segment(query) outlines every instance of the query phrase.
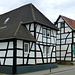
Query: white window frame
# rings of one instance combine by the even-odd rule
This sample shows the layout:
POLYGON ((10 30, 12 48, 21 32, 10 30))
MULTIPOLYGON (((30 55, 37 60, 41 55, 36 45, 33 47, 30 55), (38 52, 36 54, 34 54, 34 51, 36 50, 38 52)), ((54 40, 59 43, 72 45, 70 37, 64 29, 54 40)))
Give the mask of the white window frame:
POLYGON ((24 53, 29 53, 29 47, 29 43, 24 43, 24 53), (27 44, 28 46, 28 52, 25 51, 25 44, 27 44))

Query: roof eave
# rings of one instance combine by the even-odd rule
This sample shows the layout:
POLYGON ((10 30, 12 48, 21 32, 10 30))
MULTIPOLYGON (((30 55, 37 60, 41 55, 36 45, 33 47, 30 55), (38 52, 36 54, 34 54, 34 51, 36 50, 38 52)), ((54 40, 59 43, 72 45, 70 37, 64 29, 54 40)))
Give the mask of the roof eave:
POLYGON ((0 40, 3 40, 14 39, 14 37, 9 37, 5 38, 0 38, 0 40))
POLYGON ((32 42, 36 42, 36 39, 32 40, 33 39, 28 39, 15 37, 9 37, 7 38, 0 38, 0 40, 4 40, 15 39, 24 40, 32 42))
POLYGON ((36 39, 27 39, 19 37, 16 37, 16 39, 28 41, 32 42, 36 42, 36 39))
POLYGON ((52 27, 51 25, 49 26, 46 24, 41 23, 37 21, 32 21, 28 22, 23 22, 20 24, 25 25, 31 23, 37 23, 44 26, 49 27, 56 30, 56 31, 60 30, 56 27, 52 27))

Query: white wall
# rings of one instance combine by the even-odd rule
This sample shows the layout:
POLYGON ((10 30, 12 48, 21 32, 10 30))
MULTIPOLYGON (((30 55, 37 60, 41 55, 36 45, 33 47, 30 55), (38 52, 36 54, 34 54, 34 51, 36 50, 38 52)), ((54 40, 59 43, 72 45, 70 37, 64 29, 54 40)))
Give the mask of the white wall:
POLYGON ((42 27, 39 25, 37 25, 36 30, 36 37, 37 41, 41 41, 42 42, 42 27), (38 31, 39 33, 37 33, 38 31), (39 34, 40 32, 41 34, 39 34), (38 36, 39 35, 39 38, 38 36))
POLYGON ((59 21, 57 22, 63 22, 64 20, 60 17, 59 21))
MULTIPOLYGON (((71 52, 71 48, 72 38, 72 32, 71 34, 72 30, 66 22, 65 25, 65 32, 63 27, 62 29, 61 27, 60 24, 61 26, 60 22, 65 22, 64 21, 60 16, 60 19, 58 20, 59 24, 58 22, 58 28, 61 28, 59 30, 61 30, 57 32, 58 34, 57 35, 57 39, 60 39, 58 40, 57 40, 57 44, 59 44, 59 46, 57 46, 56 50, 57 50, 56 54, 57 52, 56 56, 60 56, 60 40, 61 42, 61 58, 63 55, 64 57, 62 58, 61 59, 61 60, 65 60, 64 59, 65 56, 68 45, 69 44, 68 52, 71 52), (61 34, 61 39, 60 37, 61 34), (60 32, 61 32, 61 33, 60 34, 60 32), (69 34, 69 32, 70 32, 70 33, 69 34)), ((70 53, 66 55, 66 59, 66 60, 70 60, 69 57, 67 57, 68 56, 71 56, 71 53, 70 53)), ((59 60, 59 58, 56 59, 59 60)))
POLYGON ((21 40, 17 40, 17 48, 19 48, 23 49, 23 41, 21 40))
POLYGON ((13 58, 6 58, 5 65, 13 65, 13 58))
POLYGON ((34 30, 34 23, 32 23, 31 26, 30 31, 34 30))
POLYGON ((17 65, 18 65, 21 64, 19 65, 23 64, 23 58, 17 58, 17 65))
MULTIPOLYGON (((56 44, 56 38, 52 36, 56 36, 56 31, 48 28, 46 29, 48 30, 52 33, 51 34, 48 38, 45 38, 47 37, 42 35, 43 31, 42 33, 43 29, 43 28, 47 28, 42 26, 38 24, 36 24, 36 37, 37 41, 40 41, 41 43, 40 44, 42 45, 40 45, 43 55, 43 57, 46 57, 46 54, 43 53, 43 44, 45 45, 47 44, 45 43, 49 43, 47 45, 50 45, 50 42, 51 44, 52 42, 51 46, 52 45, 56 44), (44 43, 42 43, 43 41, 44 43), (38 37, 38 35, 39 35, 39 36, 38 37), (51 39, 50 40, 50 38, 51 38, 51 39)), ((38 45, 36 45, 36 50, 40 52, 37 52, 36 55, 37 58, 39 57, 42 58, 41 52, 40 51, 40 47, 39 49, 38 45)), ((36 57, 34 55, 36 54, 34 52, 30 52, 29 55, 29 57, 36 57)), ((50 49, 48 56, 48 57, 51 57, 52 48, 53 46, 52 47, 50 46, 49 51, 50 49)), ((29 65, 31 61, 32 64, 36 63, 32 61, 36 61, 33 59, 29 59, 29 65)), ((30 31, 33 31, 34 29, 34 24, 31 24, 31 28, 30 31)), ((37 62, 38 63, 42 63, 42 59, 37 59, 37 62)), ((31 50, 35 50, 34 47, 35 49, 35 45, 33 45, 33 48, 32 46, 31 50)), ((47 63, 47 59, 44 59, 44 62, 47 63)), ((31 33, 34 37, 34 32, 32 32, 31 33)), ((29 26, 25 25, 27 26, 27 29, 29 29, 29 26)), ((55 55, 54 53, 52 57, 55 57, 55 55)), ((55 62, 54 58, 52 61, 53 62, 55 62)), ((27 56, 27 54, 25 54, 25 58, 27 56)), ((48 62, 50 62, 50 58, 48 60, 48 62)), ((39 42, 36 43, 38 44, 39 42)), ((55 52, 55 49, 54 50, 55 52)), ((25 59, 25 60, 26 60, 27 59, 25 59)), ((25 63, 26 63, 26 62, 25 61, 25 63)))
MULTIPOLYGON (((13 47, 13 42, 9 42, 8 50, 9 49, 7 52, 6 60, 5 62, 5 65, 13 65, 13 47), (12 58, 7 58, 8 57, 12 57, 12 58), (10 50, 11 48, 12 50, 10 50)), ((0 49, 6 49, 1 51, 0 52, 0 57, 4 57, 2 58, 0 58, 1 65, 3 65, 6 52, 7 48, 8 42, 1 42, 0 45, 0 49)))
MULTIPOLYGON (((22 58, 17 58, 17 64, 23 64, 23 55, 23 50, 17 50, 17 55, 18 57, 22 57, 22 58)), ((24 58, 25 56, 24 63, 25 65, 27 62, 28 53, 30 58, 31 57, 34 58, 35 56, 35 52, 31 51, 29 52, 31 53, 27 52, 29 53, 25 52, 24 53, 24 58)), ((21 40, 17 40, 17 48, 23 49, 23 45, 23 41, 21 40)), ((31 50, 35 50, 35 44, 33 42, 33 46, 31 41, 29 44, 29 50, 31 48, 31 50), (30 47, 32 46, 32 48, 30 47)), ((35 61, 34 63, 35 59, 29 59, 28 64, 35 64, 35 61)), ((24 42, 24 43, 28 43, 26 42, 24 42)))
MULTIPOLYGON (((17 40, 17 48, 22 49, 23 49, 23 41, 21 40, 17 40)), ((23 50, 17 50, 17 57, 23 57, 23 50)), ((23 64, 23 58, 17 58, 17 62, 18 66, 19 64, 23 64)))
POLYGON ((0 43, 0 49, 6 49, 7 48, 7 44, 9 43, 5 42, 4 43, 0 43))
POLYGON ((17 50, 17 56, 23 57, 23 50, 17 50))

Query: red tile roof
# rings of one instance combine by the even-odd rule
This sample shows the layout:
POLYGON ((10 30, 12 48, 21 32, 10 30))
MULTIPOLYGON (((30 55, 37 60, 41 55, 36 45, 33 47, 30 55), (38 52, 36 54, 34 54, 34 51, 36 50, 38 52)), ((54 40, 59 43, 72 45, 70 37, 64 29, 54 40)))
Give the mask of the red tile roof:
POLYGON ((72 27, 70 28, 75 29, 75 20, 73 20, 64 16, 60 16, 72 27))

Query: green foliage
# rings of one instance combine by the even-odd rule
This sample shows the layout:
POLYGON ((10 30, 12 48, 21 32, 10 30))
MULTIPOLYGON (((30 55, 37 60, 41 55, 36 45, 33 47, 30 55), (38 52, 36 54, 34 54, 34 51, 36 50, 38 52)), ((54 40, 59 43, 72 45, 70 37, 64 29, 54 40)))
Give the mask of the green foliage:
POLYGON ((75 45, 74 47, 74 56, 75 54, 75 45))

